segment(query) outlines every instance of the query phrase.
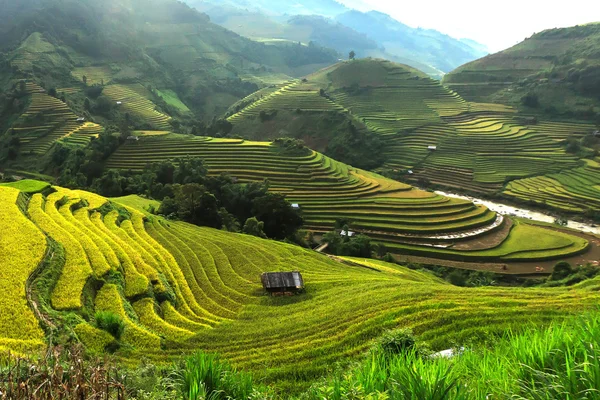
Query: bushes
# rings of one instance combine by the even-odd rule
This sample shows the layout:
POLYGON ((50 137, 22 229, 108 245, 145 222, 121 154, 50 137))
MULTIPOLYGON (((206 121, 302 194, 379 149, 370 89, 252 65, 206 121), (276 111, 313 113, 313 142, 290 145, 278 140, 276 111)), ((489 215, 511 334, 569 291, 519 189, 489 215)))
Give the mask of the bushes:
POLYGON ((573 270, 570 264, 566 262, 560 262, 555 265, 553 272, 551 276, 551 280, 557 281, 565 278, 572 274, 573 270))
POLYGON ((411 329, 399 329, 387 331, 376 341, 375 350, 380 351, 387 355, 395 355, 406 354, 416 349, 416 339, 411 329))
POLYGON ((96 326, 100 329, 107 332, 113 336, 116 340, 120 340, 124 332, 125 328, 125 324, 122 318, 118 315, 112 312, 108 311, 100 312, 96 312, 95 318, 96 322, 96 326))

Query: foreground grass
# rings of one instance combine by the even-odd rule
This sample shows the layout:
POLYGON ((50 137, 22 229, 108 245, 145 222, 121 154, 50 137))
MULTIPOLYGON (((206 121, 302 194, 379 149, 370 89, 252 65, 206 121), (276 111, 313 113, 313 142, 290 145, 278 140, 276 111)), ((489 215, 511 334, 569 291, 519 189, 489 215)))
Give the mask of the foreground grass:
POLYGON ((148 363, 134 370, 125 370, 117 367, 109 361, 82 361, 78 352, 54 353, 52 357, 36 362, 21 360, 17 363, 0 365, 0 392, 12 394, 15 399, 41 399, 48 395, 70 395, 99 396, 92 398, 120 399, 124 397, 139 400, 170 399, 200 400, 251 399, 340 400, 363 399, 434 400, 522 399, 600 399, 600 314, 596 313, 551 326, 542 330, 532 328, 520 334, 508 334, 489 347, 466 350, 453 358, 431 356, 405 332, 397 336, 389 336, 394 342, 381 341, 359 362, 349 369, 337 370, 295 397, 279 387, 267 386, 248 373, 238 370, 214 353, 198 352, 162 369, 148 363), (38 384, 40 389, 39 394, 33 390, 38 384), (33 375, 26 371, 42 371, 33 375), (71 371, 63 375, 59 371, 71 371))
POLYGON ((600 399, 600 315, 594 314, 567 322, 552 325, 544 330, 530 329, 520 334, 508 334, 491 348, 468 350, 452 359, 441 357, 424 357, 415 350, 391 357, 387 354, 375 352, 348 373, 340 373, 312 388, 303 398, 308 399, 319 399, 326 398, 330 400, 355 398, 414 399, 564 399, 600 399))

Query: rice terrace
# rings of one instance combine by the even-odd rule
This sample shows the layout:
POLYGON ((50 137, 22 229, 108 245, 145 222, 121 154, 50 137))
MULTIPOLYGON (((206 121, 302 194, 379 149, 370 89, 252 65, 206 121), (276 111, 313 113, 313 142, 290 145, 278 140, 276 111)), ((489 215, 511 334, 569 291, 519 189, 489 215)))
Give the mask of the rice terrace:
POLYGON ((341 400, 364 399, 457 400, 504 399, 600 399, 600 24, 579 16, 580 25, 532 33, 520 25, 504 37, 495 21, 478 34, 482 43, 430 29, 412 28, 393 18, 394 6, 379 2, 313 1, 159 0, 25 0, 0 4, 0 142, 0 399, 158 400, 245 399, 341 400), (510 48, 510 34, 529 38, 510 48))

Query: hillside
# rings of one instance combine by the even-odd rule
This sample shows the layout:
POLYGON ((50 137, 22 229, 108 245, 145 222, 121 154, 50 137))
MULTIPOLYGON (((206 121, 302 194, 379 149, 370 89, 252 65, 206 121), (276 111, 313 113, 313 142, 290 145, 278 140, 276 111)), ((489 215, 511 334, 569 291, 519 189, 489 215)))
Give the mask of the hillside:
POLYGON ((109 200, 90 193, 54 187, 36 195, 32 183, 26 183, 27 195, 18 188, 0 186, 0 230, 12 233, 0 237, 1 256, 3 300, 0 304, 0 349, 20 354, 35 354, 45 348, 48 337, 58 344, 81 342, 92 355, 113 351, 123 363, 137 364, 141 356, 157 364, 169 364, 182 354, 200 349, 219 352, 236 366, 251 371, 283 391, 299 391, 328 372, 331 364, 357 358, 385 329, 409 326, 436 350, 471 341, 487 340, 491 335, 528 324, 540 325, 592 307, 598 300, 597 280, 580 287, 549 289, 521 289, 499 288, 466 289, 452 286, 424 273, 377 261, 332 259, 291 245, 169 221, 147 214, 148 201, 134 196, 109 200), (267 297, 260 286, 260 272, 296 269, 303 274, 307 287, 306 293, 296 297, 267 297), (125 323, 120 340, 98 327, 102 312, 119 316, 125 323))
POLYGON ((351 50, 360 58, 381 58, 410 65, 423 71, 437 79, 441 79, 444 74, 463 64, 488 54, 483 46, 473 41, 457 40, 434 30, 413 29, 385 14, 373 11, 365 13, 347 8, 339 9, 325 2, 316 7, 299 2, 292 4, 285 3, 275 5, 270 2, 253 2, 252 5, 241 2, 187 1, 190 5, 208 14, 214 22, 244 36, 262 41, 286 41, 312 43, 334 49, 345 59, 351 50))
POLYGON ((265 142, 200 138, 177 135, 165 136, 147 137, 120 147, 107 161, 106 168, 124 171, 140 171, 149 163, 189 156, 203 159, 211 175, 228 174, 240 182, 260 182, 268 178, 271 191, 285 194, 288 200, 301 206, 304 218, 304 228, 314 233, 324 233, 333 229, 337 220, 347 220, 352 229, 368 235, 394 253, 482 264, 475 268, 510 274, 535 273, 541 265, 551 268, 555 259, 586 260, 595 254, 585 237, 573 236, 554 230, 535 227, 523 222, 515 222, 467 201, 451 199, 414 188, 369 172, 350 167, 308 149, 300 151, 265 142), (522 241, 523 236, 540 239, 522 241))
POLYGON ((548 30, 534 35, 523 42, 509 49, 483 58, 460 67, 444 77, 444 84, 461 94, 466 100, 503 103, 522 108, 528 112, 548 115, 554 117, 582 117, 593 120, 600 114, 600 23, 569 28, 548 30), (527 95, 531 99, 526 103, 521 100, 527 95))
POLYGON ((451 89, 409 67, 379 60, 358 60, 338 64, 297 81, 251 96, 230 111, 228 120, 234 124, 233 134, 257 140, 285 135, 302 139, 310 146, 341 161, 379 171, 391 177, 425 186, 432 185, 508 197, 567 212, 581 213, 599 208, 594 187, 599 185, 594 173, 597 162, 594 158, 594 124, 584 121, 561 122, 519 114, 515 108, 499 104, 470 102, 451 89), (581 151, 575 151, 565 144, 571 141, 581 142, 581 151))
MULTIPOLYGON (((83 112, 85 96, 95 101, 100 93, 90 93, 86 86, 118 84, 139 84, 148 89, 147 93, 138 93, 149 101, 148 105, 172 116, 184 124, 190 117, 189 108, 201 119, 210 120, 239 99, 263 86, 309 73, 336 60, 336 54, 329 50, 292 44, 269 45, 249 40, 210 22, 209 17, 175 0, 153 0, 150 7, 148 2, 136 0, 113 0, 100 4, 90 1, 27 0, 16 7, 10 2, 0 3, 0 10, 6 18, 0 23, 0 50, 4 51, 0 81, 3 91, 9 91, 19 79, 29 79, 47 90, 56 89, 60 98, 63 93, 70 106, 83 112), (183 110, 168 103, 172 99, 186 105, 183 110)), ((101 122, 106 113, 93 112, 95 118, 101 122)), ((153 122, 142 119, 140 124, 153 122)))

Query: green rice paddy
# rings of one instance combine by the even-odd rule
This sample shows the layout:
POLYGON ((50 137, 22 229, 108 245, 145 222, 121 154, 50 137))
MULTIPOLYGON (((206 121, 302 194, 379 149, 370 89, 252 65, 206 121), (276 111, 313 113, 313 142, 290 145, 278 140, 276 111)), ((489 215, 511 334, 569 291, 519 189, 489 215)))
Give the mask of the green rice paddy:
MULTIPOLYGON (((141 356, 156 363, 168 363, 186 353, 200 349, 219 353, 235 366, 249 371, 282 390, 299 390, 328 373, 331 365, 353 360, 360 356, 384 330, 408 326, 435 350, 474 340, 485 340, 492 335, 525 326, 545 324, 593 307, 598 300, 597 280, 580 287, 549 289, 522 289, 500 288, 465 289, 450 285, 428 274, 375 260, 349 259, 335 261, 323 255, 291 245, 161 219, 143 212, 149 201, 132 196, 112 200, 128 209, 130 216, 124 219, 115 211, 101 214, 98 208, 109 200, 90 193, 59 188, 51 196, 34 195, 29 202, 27 216, 16 206, 18 190, 0 187, 4 213, 0 213, 0 229, 5 232, 16 226, 29 226, 32 232, 15 241, 11 239, 11 255, 23 250, 32 256, 20 259, 24 273, 9 296, 24 296, 26 274, 36 267, 42 256, 48 263, 58 263, 60 274, 51 294, 54 313, 72 313, 59 324, 93 352, 103 352, 114 340, 97 328, 93 317, 99 311, 117 314, 124 320, 125 328, 117 356, 126 364, 137 364, 141 356), (261 272, 297 270, 303 274, 307 287, 306 294, 293 297, 267 297, 260 286, 261 272), (66 258, 53 258, 51 253, 44 254, 45 243, 42 232, 62 246, 66 258), (95 281, 95 290, 90 293, 86 282, 95 281)), ((31 328, 32 313, 24 319, 11 319, 9 331, 0 326, 0 348, 12 348, 24 355, 41 348, 40 331, 31 328), (13 338, 8 332, 20 332, 28 326, 32 333, 31 338, 13 338)), ((542 239, 545 246, 562 246, 569 241, 562 235, 542 239)), ((16 302, 0 302, 0 316, 13 311, 16 302)), ((517 242, 536 233, 526 227, 511 239, 517 242)), ((524 251, 528 245, 521 244, 515 251, 524 251)))

